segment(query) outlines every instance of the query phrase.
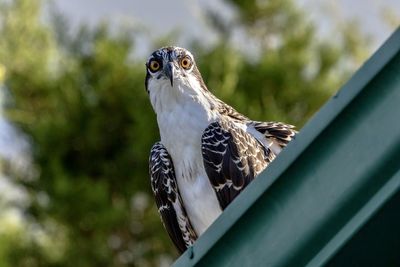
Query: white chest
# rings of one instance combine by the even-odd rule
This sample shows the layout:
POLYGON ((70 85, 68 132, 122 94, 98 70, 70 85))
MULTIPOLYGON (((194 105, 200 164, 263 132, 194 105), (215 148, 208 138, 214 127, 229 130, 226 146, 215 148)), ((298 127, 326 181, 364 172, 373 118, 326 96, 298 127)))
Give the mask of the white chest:
POLYGON ((174 165, 177 182, 186 211, 195 230, 198 235, 202 234, 222 212, 218 200, 204 169, 201 148, 201 137, 205 128, 213 121, 217 120, 217 114, 210 113, 209 110, 201 100, 197 99, 178 99, 170 99, 171 105, 162 107, 162 111, 157 113, 157 119, 160 132, 161 142, 166 148, 171 156, 174 165))

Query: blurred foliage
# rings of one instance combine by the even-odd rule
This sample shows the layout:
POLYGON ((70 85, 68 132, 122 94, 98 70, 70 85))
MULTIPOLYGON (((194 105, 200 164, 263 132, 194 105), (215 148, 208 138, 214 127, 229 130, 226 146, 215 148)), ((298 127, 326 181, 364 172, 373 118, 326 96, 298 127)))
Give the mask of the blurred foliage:
MULTIPOLYGON (((124 32, 111 34, 105 24, 93 29, 83 28, 75 34, 67 34, 65 20, 58 20, 44 25, 41 19, 41 2, 37 0, 1 1, 0 12, 0 65, 5 69, 4 84, 10 96, 5 106, 8 119, 26 135, 31 144, 33 164, 28 173, 12 172, 6 174, 24 189, 29 200, 21 216, 11 221, 0 211, 0 266, 151 266, 168 265, 177 255, 160 222, 150 191, 148 172, 148 153, 153 143, 159 138, 155 117, 144 89, 144 59, 132 60, 135 38, 124 32)), ((226 25, 209 11, 210 19, 221 37, 220 42, 210 49, 203 49, 195 40, 190 48, 196 56, 199 67, 211 91, 250 117, 260 120, 278 120, 302 126, 344 81, 366 56, 364 39, 354 27, 336 32, 334 40, 318 40, 315 27, 291 0, 251 1, 232 0, 228 2, 236 9, 237 17, 233 25, 226 25), (234 28, 246 33, 244 43, 255 44, 255 49, 244 51, 237 48, 230 41, 235 33, 234 28)))

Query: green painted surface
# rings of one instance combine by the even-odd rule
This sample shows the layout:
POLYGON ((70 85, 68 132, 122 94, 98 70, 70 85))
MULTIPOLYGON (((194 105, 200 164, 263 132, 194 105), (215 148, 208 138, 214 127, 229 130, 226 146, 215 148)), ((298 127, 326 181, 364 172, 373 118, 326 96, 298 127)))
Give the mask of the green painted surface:
POLYGON ((301 131, 297 137, 260 177, 253 182, 228 208, 199 240, 176 261, 175 266, 344 266, 358 266, 372 253, 371 247, 362 242, 382 242, 381 248, 369 262, 386 258, 386 264, 396 265, 400 259, 393 249, 382 249, 386 244, 392 246, 399 244, 400 234, 392 222, 400 221, 400 213, 393 210, 399 201, 400 175, 400 29, 398 29, 384 45, 322 109, 301 131))

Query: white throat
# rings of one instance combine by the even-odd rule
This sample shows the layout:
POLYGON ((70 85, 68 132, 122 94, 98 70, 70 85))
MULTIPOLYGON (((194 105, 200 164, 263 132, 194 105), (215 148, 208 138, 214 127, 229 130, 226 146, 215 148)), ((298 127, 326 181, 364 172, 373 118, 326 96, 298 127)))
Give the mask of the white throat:
POLYGON ((186 84, 181 81, 175 81, 174 87, 171 87, 169 81, 165 80, 151 81, 149 85, 151 89, 149 90, 151 103, 157 115, 157 119, 160 132, 161 141, 172 156, 179 157, 182 155, 182 149, 193 149, 200 150, 201 146, 201 136, 205 128, 212 122, 218 118, 218 113, 211 110, 209 102, 204 95, 197 81, 191 81, 190 78, 186 84))

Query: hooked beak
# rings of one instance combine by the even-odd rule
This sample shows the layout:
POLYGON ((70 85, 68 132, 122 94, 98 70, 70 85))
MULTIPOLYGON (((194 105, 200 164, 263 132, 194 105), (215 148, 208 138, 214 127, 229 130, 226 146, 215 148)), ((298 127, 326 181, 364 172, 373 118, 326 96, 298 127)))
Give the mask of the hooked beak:
POLYGON ((164 71, 166 75, 169 79, 172 87, 173 87, 174 73, 174 66, 172 62, 169 62, 165 65, 164 70, 164 71))

